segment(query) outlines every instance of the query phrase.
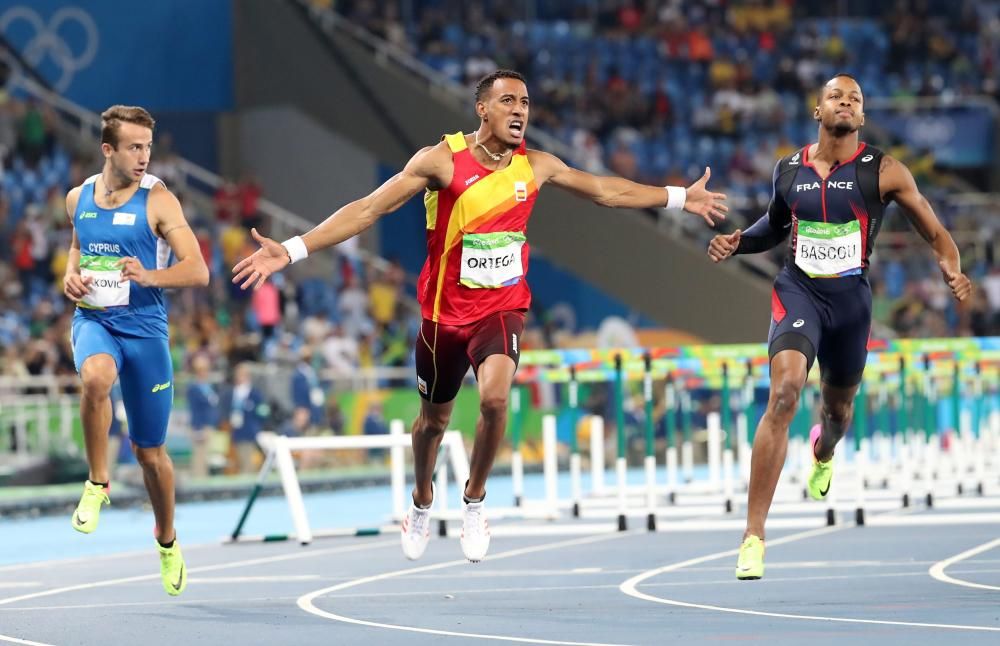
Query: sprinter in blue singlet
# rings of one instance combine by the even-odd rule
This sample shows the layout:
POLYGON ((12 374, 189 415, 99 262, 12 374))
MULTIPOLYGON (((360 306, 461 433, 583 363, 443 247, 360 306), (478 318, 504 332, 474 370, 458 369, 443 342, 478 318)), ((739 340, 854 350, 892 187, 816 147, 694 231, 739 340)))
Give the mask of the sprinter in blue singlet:
POLYGON ((854 398, 862 379, 871 324, 871 290, 867 276, 870 257, 887 202, 895 200, 924 239, 931 245, 946 283, 960 302, 971 293, 971 281, 962 273, 958 248, 918 189, 909 170, 893 158, 860 141, 858 131, 864 123, 864 98, 859 84, 848 74, 838 74, 827 82, 820 93, 813 117, 819 124, 818 141, 778 161, 774 174, 773 196, 767 213, 744 232, 714 236, 707 254, 717 263, 730 255, 766 251, 791 236, 788 260, 774 283, 769 347, 771 388, 767 409, 759 424, 754 442, 746 528, 736 570, 737 579, 759 579, 763 576, 764 525, 785 458, 789 426, 798 407, 799 395, 815 358, 819 360, 822 398, 821 422, 809 434, 815 460, 805 487, 813 498, 823 499, 831 487, 833 451, 851 422, 854 398))
POLYGON ((185 219, 178 200, 159 179, 146 173, 152 147, 154 119, 141 107, 113 106, 102 114, 101 148, 106 160, 102 171, 68 193, 66 203, 73 234, 63 292, 77 305, 72 327, 74 362, 82 380, 81 410, 90 476, 71 522, 75 530, 89 534, 96 529, 102 504, 111 504, 107 448, 111 415, 110 390, 119 377, 132 447, 142 468, 155 518, 163 588, 174 597, 182 592, 188 580, 174 528, 174 471, 164 445, 173 396, 173 380, 163 288, 207 285, 209 274, 195 237, 185 219), (178 261, 167 267, 171 253, 178 261))

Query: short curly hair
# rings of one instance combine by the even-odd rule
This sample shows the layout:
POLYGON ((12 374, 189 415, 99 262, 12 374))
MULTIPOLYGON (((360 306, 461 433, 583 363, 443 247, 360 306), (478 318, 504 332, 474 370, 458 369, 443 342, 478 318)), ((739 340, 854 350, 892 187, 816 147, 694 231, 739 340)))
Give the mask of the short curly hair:
POLYGON ((476 85, 475 98, 476 102, 481 102, 492 87, 496 80, 504 78, 509 78, 518 80, 527 85, 527 82, 524 76, 518 72, 506 69, 499 69, 483 77, 476 85))

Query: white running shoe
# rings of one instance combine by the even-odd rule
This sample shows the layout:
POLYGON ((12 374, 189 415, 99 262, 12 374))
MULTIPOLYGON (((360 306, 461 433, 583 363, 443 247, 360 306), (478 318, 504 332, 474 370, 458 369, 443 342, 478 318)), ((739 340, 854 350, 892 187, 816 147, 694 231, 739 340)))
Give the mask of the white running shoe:
POLYGON ((460 541, 463 552, 467 559, 472 562, 479 562, 484 558, 488 550, 490 542, 490 534, 485 514, 485 506, 483 501, 469 503, 463 502, 463 527, 460 541))
POLYGON ((411 502, 408 512, 402 521, 401 534, 401 542, 404 555, 412 561, 420 558, 428 545, 430 533, 430 508, 424 509, 419 508, 411 502))

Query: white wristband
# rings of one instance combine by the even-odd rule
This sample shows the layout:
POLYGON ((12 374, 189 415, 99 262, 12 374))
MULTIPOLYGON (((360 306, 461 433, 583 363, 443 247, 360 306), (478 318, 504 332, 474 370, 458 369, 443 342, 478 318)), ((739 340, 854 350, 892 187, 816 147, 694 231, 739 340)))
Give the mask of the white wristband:
POLYGON ((290 264, 293 264, 308 257, 308 250, 304 242, 300 236, 295 236, 283 242, 282 245, 287 251, 290 258, 290 264))
POLYGON ((679 209, 683 208, 686 202, 686 188, 675 186, 666 186, 668 197, 667 202, 664 208, 669 209, 679 209))

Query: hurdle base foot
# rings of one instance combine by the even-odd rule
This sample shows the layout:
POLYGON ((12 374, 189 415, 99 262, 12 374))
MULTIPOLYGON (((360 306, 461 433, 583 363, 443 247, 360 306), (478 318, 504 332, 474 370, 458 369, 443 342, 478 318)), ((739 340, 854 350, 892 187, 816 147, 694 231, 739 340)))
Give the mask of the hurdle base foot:
POLYGON ((835 510, 831 508, 826 510, 826 522, 827 526, 834 526, 836 523, 836 517, 835 510))
POLYGON ((618 519, 618 531, 627 531, 627 522, 626 518, 624 514, 619 514, 618 519))
POLYGON ((855 514, 855 521, 857 526, 865 526, 865 512, 863 508, 857 508, 855 514))
POLYGON ((580 516, 580 504, 577 502, 573 502, 572 514, 574 518, 579 518, 580 516))
POLYGON ((447 527, 447 522, 443 519, 438 520, 438 536, 442 538, 446 538, 448 534, 447 527))
POLYGON ((902 497, 902 507, 907 509, 910 505, 910 497, 908 493, 904 493, 902 497))
POLYGON ((654 513, 649 513, 647 517, 647 530, 651 532, 656 532, 656 518, 654 513))
POLYGON ((925 503, 927 508, 932 508, 933 506, 933 494, 931 493, 927 493, 925 499, 925 503))

